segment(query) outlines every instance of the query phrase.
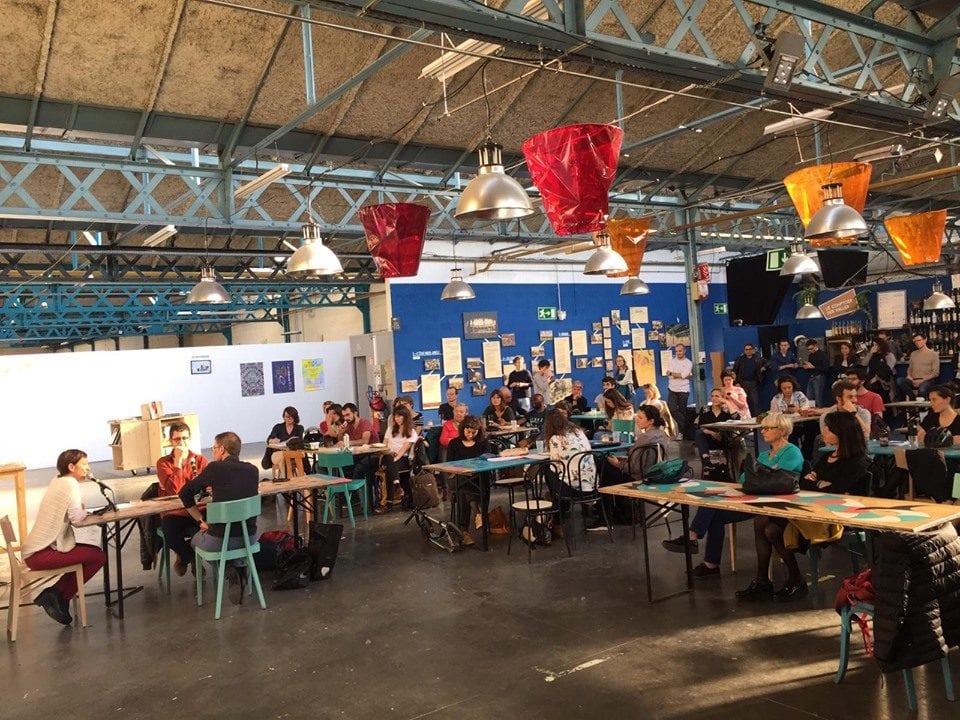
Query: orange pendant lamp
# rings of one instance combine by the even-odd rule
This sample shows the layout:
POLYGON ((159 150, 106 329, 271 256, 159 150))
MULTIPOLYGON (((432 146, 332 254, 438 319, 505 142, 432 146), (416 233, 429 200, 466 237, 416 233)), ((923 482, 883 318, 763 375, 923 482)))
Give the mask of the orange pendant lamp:
POLYGON ((639 273, 649 234, 651 222, 649 218, 609 218, 607 222, 606 228, 610 238, 611 247, 627 261, 628 271, 608 274, 608 277, 618 277, 637 276, 639 273))
MULTIPOLYGON (((871 163, 849 162, 839 162, 805 168, 794 172, 785 177, 783 181, 798 214, 805 228, 809 225, 814 216, 824 205, 824 186, 839 183, 842 187, 843 203, 853 208, 859 213, 863 213, 871 177, 872 167, 871 163)), ((855 236, 819 238, 811 239, 810 243, 816 247, 827 247, 853 243, 857 238, 855 236)))
POLYGON ((947 213, 946 209, 927 212, 889 217, 883 221, 888 234, 895 245, 905 265, 910 266, 937 262, 940 260, 947 213))

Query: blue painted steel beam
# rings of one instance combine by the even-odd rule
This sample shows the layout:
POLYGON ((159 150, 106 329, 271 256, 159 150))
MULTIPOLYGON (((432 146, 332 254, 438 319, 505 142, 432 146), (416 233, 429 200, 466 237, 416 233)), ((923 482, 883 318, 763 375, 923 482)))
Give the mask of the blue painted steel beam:
POLYGON ((311 12, 310 6, 304 4, 300 9, 300 13, 305 22, 301 23, 301 32, 303 55, 305 90, 305 99, 308 106, 313 106, 316 102, 316 88, 314 66, 314 59, 312 35, 311 12))

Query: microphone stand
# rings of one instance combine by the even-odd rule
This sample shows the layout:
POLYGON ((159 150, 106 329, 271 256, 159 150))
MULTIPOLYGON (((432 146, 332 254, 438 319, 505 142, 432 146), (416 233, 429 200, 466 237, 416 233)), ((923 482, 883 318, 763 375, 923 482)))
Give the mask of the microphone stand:
POLYGON ((117 508, 115 500, 115 494, 112 488, 93 476, 88 476, 88 479, 96 484, 107 503, 105 507, 99 509, 93 512, 93 514, 101 515, 109 511, 117 511, 117 508), (108 496, 108 490, 110 494, 108 496))

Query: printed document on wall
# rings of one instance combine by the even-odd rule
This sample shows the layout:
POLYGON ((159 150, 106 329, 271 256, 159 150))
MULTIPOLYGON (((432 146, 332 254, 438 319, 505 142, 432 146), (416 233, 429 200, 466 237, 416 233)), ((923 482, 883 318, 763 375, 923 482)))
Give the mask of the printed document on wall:
POLYGON ((588 353, 587 332, 584 330, 571 330, 572 355, 577 356, 586 356, 588 353))
POLYGON ((462 374, 462 364, 461 343, 459 337, 442 338, 443 375, 458 375, 462 374))
POLYGON ((441 403, 441 393, 440 384, 441 374, 433 374, 421 375, 421 395, 422 409, 433 409, 438 408, 441 403))
POLYGON ((501 353, 501 346, 499 341, 483 342, 484 377, 488 379, 501 377, 502 366, 501 353))
POLYGON ((570 349, 570 338, 565 336, 553 338, 554 346, 554 355, 555 373, 560 374, 567 374, 571 373, 570 349))

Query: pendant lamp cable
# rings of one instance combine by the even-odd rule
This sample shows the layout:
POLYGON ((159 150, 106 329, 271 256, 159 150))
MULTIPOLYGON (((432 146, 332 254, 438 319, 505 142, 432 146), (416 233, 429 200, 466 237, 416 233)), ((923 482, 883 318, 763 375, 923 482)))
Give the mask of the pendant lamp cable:
POLYGON ((487 65, 484 63, 481 69, 481 78, 483 95, 486 111, 486 132, 488 139, 491 135, 492 125, 492 118, 491 107, 489 101, 486 76, 487 65))

